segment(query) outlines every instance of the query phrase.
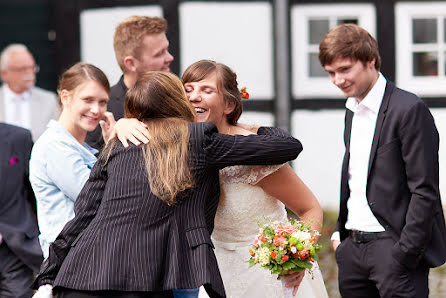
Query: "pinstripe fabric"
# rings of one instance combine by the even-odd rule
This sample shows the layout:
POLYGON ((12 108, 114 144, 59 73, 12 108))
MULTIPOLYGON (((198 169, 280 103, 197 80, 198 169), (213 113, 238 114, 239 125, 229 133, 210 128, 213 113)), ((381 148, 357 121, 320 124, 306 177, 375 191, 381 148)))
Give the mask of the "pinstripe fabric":
POLYGON ((106 166, 103 159, 98 160, 75 204, 75 218, 67 224, 50 248, 50 254, 43 264, 36 281, 36 286, 48 283, 73 289, 88 290, 155 291, 185 288, 194 288, 204 285, 211 297, 224 297, 225 293, 210 238, 219 196, 219 180, 218 170, 226 166, 237 164, 273 164, 286 162, 297 157, 302 148, 298 141, 278 129, 261 131, 261 133, 273 133, 281 136, 231 136, 219 134, 214 124, 207 123, 192 123, 190 127, 190 146, 191 164, 196 186, 180 195, 175 206, 170 207, 151 193, 147 181, 141 147, 130 146, 127 150, 117 143, 106 166))

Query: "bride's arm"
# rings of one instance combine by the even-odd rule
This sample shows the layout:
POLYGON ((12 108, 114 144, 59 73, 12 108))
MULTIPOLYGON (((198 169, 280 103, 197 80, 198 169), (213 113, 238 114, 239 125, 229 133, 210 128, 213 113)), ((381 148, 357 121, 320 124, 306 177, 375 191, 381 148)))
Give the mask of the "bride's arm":
MULTIPOLYGON (((286 164, 275 172, 267 176, 257 183, 266 193, 276 198, 285 204, 290 209, 299 216, 302 221, 307 222, 311 222, 311 228, 321 233, 321 227, 323 219, 323 212, 321 207, 313 193, 311 191, 296 174, 288 164, 286 164)), ((288 275, 283 277, 287 282, 287 287, 294 287, 293 295, 296 295, 299 286, 304 276, 305 271, 300 272, 293 272, 288 275)), ((317 241, 317 235, 315 235, 317 241)))
POLYGON ((285 204, 290 209, 299 216, 302 221, 307 222, 311 222, 311 228, 321 233, 321 227, 323 219, 323 212, 321 206, 312 192, 297 175, 289 165, 285 165, 277 171, 267 176, 257 183, 266 193, 276 198, 285 204))

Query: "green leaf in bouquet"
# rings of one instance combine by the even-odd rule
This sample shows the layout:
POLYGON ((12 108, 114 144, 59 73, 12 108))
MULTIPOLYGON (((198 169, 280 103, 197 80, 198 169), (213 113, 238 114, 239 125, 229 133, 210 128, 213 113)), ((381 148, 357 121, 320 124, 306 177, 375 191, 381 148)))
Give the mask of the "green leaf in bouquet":
POLYGON ((295 264, 298 267, 306 269, 310 269, 312 268, 312 264, 310 262, 297 260, 291 260, 291 262, 295 264))
POLYGON ((271 238, 272 237, 275 235, 274 230, 270 227, 266 227, 264 230, 264 232, 266 236, 271 238))
POLYGON ((292 262, 287 262, 282 265, 283 269, 288 270, 289 270, 296 267, 296 265, 292 262))
POLYGON ((315 259, 313 260, 317 262, 319 259, 318 255, 314 255, 313 259, 315 259))
POLYGON ((254 261, 254 259, 249 259, 248 264, 249 262, 249 267, 247 268, 250 268, 256 265, 254 261))

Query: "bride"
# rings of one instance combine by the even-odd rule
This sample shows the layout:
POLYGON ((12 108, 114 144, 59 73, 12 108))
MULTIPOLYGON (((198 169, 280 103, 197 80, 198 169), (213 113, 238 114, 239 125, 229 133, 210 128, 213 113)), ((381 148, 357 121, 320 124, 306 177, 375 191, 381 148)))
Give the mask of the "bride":
MULTIPOLYGON (((322 210, 315 196, 289 166, 288 164, 272 166, 232 166, 220 170, 220 185, 221 191, 212 238, 219 267, 227 296, 235 298, 255 297, 276 298, 283 297, 282 283, 268 271, 257 266, 248 269, 249 249, 258 234, 257 222, 266 217, 279 221, 287 220, 285 205, 306 222, 311 222, 312 229, 320 232, 322 220, 322 210)), ((268 133, 268 129, 236 124, 242 112, 241 96, 238 86, 235 73, 226 65, 207 60, 201 60, 188 67, 182 77, 187 96, 197 112, 197 122, 213 122, 221 133, 234 135, 263 134, 268 133)), ((307 272, 292 273, 282 278, 286 281, 287 287, 294 288, 293 294, 301 298, 323 298, 328 297, 319 267, 314 263, 312 276, 307 272)), ((120 119, 115 126, 119 139, 126 145, 128 140, 137 145, 141 142, 148 142, 150 137, 145 128, 135 119, 120 119), (129 128, 141 132, 136 135, 129 132, 129 128)), ((206 297, 205 292, 200 290, 199 297, 206 297)), ((193 294, 187 297, 195 297, 193 294)))
MULTIPOLYGON (((212 236, 219 267, 228 297, 284 297, 281 282, 268 271, 257 266, 248 269, 249 249, 258 232, 257 222, 266 217, 280 221, 286 220, 287 216, 284 204, 300 217, 302 221, 311 222, 312 229, 320 232, 322 220, 322 210, 316 198, 289 166, 288 164, 273 166, 233 166, 222 169, 220 173, 221 194, 215 221, 215 226, 212 236)), ((184 73, 182 78, 188 98, 195 108, 198 122, 212 122, 216 125, 220 133, 245 135, 254 133, 237 124, 242 111, 241 95, 237 85, 236 74, 226 65, 207 60, 201 60, 188 67, 184 73)), ((295 297, 328 297, 320 270, 315 262, 312 276, 307 272, 293 273, 283 278, 287 281, 287 287, 294 287, 295 297)), ((260 134, 268 128, 260 128, 257 133, 260 134)))

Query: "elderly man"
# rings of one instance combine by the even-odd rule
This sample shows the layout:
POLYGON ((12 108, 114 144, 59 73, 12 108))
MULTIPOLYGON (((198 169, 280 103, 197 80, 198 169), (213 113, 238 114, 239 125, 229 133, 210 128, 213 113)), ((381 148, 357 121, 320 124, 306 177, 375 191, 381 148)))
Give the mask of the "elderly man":
POLYGON ((58 114, 57 101, 55 94, 34 86, 36 79, 35 74, 38 72, 39 68, 29 50, 23 44, 11 44, 4 49, 0 55, 0 75, 4 84, 0 88, 0 121, 22 127, 30 130, 34 141, 43 133, 49 120, 56 118, 58 114))
MULTIPOLYGON (((141 74, 148 71, 170 71, 169 66, 173 60, 173 56, 168 52, 169 42, 166 37, 167 21, 159 17, 137 16, 132 16, 122 21, 116 28, 114 35, 114 50, 117 61, 123 73, 118 83, 111 88, 110 99, 108 105, 108 111, 112 112, 116 120, 124 117, 124 99, 126 91, 133 86, 136 81, 141 74)), ((89 145, 99 150, 104 144, 102 137, 101 130, 98 126, 96 130, 88 134, 86 140, 89 145)))

